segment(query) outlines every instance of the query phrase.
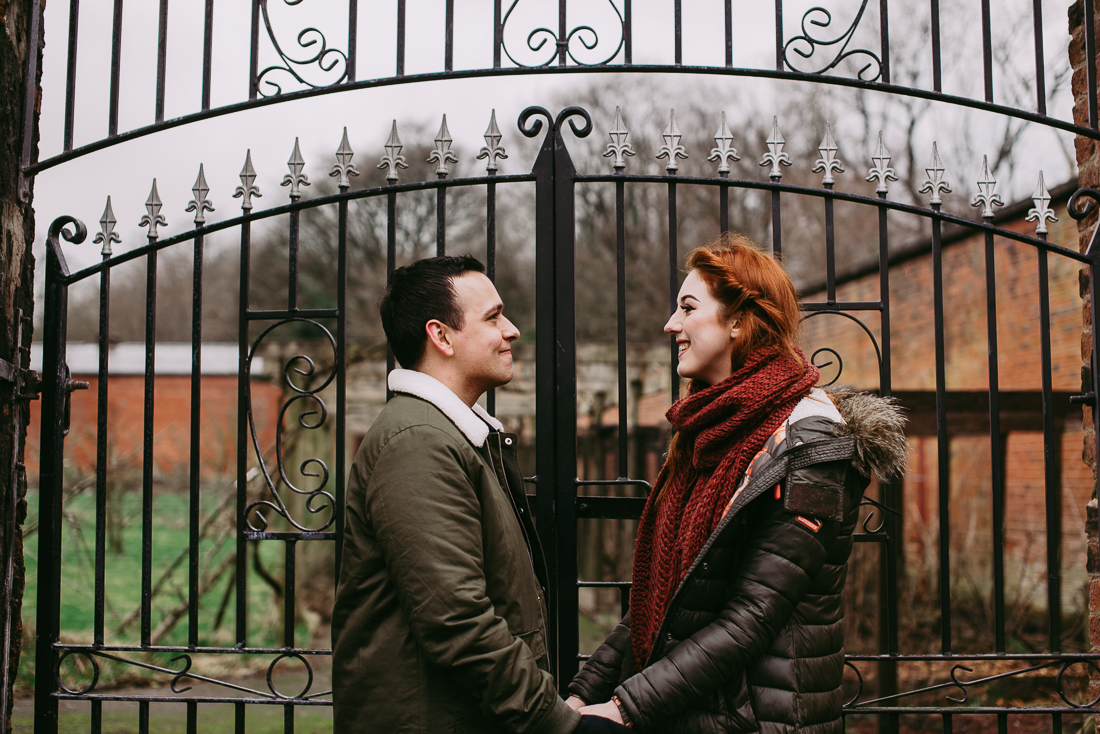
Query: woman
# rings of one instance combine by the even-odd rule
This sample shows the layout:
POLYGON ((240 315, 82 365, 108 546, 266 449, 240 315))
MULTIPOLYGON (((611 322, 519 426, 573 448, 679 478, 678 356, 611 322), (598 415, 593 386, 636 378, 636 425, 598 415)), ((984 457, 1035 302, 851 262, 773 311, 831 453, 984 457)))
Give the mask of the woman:
POLYGON ((666 414, 675 431, 666 460, 640 521, 634 561, 630 611, 569 686, 569 705, 645 732, 800 732, 818 734, 842 732, 843 586, 861 499, 872 473, 884 479, 904 470, 906 446, 899 409, 887 399, 862 394, 828 395, 814 386, 820 375, 794 343, 800 316, 794 285, 780 264, 741 236, 727 235, 688 256, 689 272, 678 295, 677 308, 664 328, 679 344, 678 375, 690 381, 686 394, 666 414))

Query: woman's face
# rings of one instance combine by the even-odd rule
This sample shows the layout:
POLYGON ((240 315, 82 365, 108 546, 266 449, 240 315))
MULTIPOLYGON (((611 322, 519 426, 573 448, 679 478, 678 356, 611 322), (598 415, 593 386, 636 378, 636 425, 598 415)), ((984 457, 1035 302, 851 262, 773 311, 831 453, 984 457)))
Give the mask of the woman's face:
POLYGON ((733 342, 739 332, 738 323, 739 313, 728 319, 724 317, 725 306, 712 295, 709 289, 696 270, 691 270, 686 278, 678 294, 677 307, 664 327, 665 332, 674 336, 678 347, 679 361, 677 372, 683 378, 699 380, 711 386, 727 378, 731 373, 731 350, 733 342))

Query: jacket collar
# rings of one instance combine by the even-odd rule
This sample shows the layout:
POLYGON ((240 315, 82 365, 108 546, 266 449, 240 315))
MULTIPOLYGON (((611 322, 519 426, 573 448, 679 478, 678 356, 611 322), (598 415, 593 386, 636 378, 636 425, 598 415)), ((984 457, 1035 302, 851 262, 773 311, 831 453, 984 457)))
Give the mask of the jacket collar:
POLYGON ((478 448, 482 447, 491 429, 499 431, 503 429, 503 425, 477 404, 470 408, 452 391, 445 385, 430 375, 416 371, 397 368, 390 372, 388 378, 389 389, 395 392, 415 396, 432 404, 451 420, 462 433, 478 448))

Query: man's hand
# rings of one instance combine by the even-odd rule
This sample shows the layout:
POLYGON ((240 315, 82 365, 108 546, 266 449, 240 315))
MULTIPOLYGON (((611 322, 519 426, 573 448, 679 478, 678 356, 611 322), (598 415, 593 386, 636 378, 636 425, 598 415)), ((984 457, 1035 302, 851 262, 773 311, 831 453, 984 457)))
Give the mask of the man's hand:
POLYGON ((609 701, 604 703, 585 706, 579 709, 581 715, 591 715, 598 716, 609 719, 620 724, 624 723, 620 714, 618 707, 614 702, 609 701))
POLYGON ((575 695, 571 695, 566 701, 567 705, 574 710, 579 711, 587 704, 579 697, 575 695))

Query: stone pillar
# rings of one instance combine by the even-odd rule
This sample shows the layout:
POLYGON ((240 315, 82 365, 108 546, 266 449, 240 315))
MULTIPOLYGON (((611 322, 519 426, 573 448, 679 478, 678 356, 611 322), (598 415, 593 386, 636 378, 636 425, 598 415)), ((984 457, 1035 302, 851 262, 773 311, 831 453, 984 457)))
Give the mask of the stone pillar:
MULTIPOLYGON (((1069 52, 1073 73, 1071 90, 1074 96, 1073 116, 1076 124, 1087 127, 1089 118, 1085 42, 1085 2, 1094 2, 1095 37, 1100 41, 1100 0, 1076 0, 1069 10, 1069 29, 1071 37, 1069 52)), ((1100 548, 1098 544, 1098 525, 1097 498, 1095 490, 1086 511, 1087 565, 1090 586, 1089 601, 1089 633, 1092 652, 1100 651, 1100 548)), ((1079 172, 1079 187, 1100 188, 1100 144, 1094 140, 1079 136, 1076 139, 1076 155, 1079 172)), ((1084 368, 1082 373, 1085 393, 1091 389, 1090 367, 1093 333, 1090 313, 1092 296, 1089 291, 1087 271, 1082 270, 1081 291, 1083 299, 1083 328, 1081 345, 1084 368)), ((1085 406, 1083 415, 1084 435, 1083 458, 1096 474, 1095 436, 1093 426, 1093 408, 1085 406)), ((1097 223, 1096 213, 1079 223, 1079 247, 1083 252, 1091 238, 1097 223)), ((1091 671, 1090 697, 1095 697, 1100 691, 1100 677, 1091 671)), ((1096 69, 1100 72, 1100 61, 1093 59, 1096 69)))
MULTIPOLYGON (((20 167, 24 146, 23 138, 26 61, 32 48, 38 47, 39 62, 41 44, 29 44, 35 0, 0 0, 0 151, 0 321, 0 358, 9 364, 26 364, 16 353, 17 342, 30 345, 34 264, 31 248, 34 236, 34 223, 29 184, 20 192, 20 167), (28 319, 18 319, 20 310, 28 319)), ((22 438, 27 426, 27 411, 13 393, 13 383, 0 377, 0 645, 4 645, 4 635, 10 635, 6 669, 0 669, 0 731, 10 731, 10 710, 11 692, 19 662, 22 632, 21 612, 24 584, 22 525, 26 512, 22 438), (8 594, 9 567, 12 588, 8 594)), ((41 89, 34 97, 34 128, 31 142, 35 160, 37 153, 37 116, 41 89)))

